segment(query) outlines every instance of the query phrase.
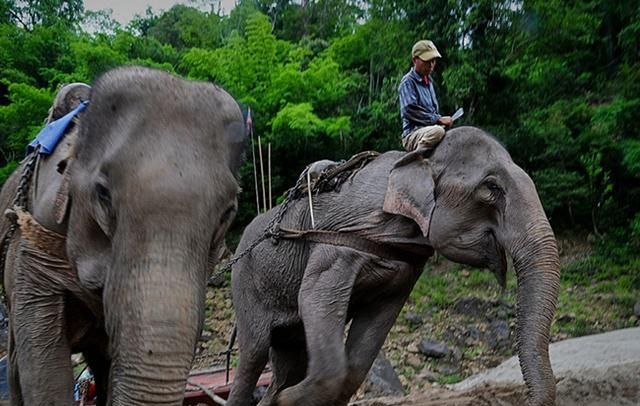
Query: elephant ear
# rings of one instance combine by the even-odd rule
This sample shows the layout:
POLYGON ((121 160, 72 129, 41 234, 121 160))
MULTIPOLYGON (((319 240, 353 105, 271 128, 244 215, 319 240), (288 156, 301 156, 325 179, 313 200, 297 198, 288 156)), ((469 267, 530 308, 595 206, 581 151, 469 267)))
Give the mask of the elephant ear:
POLYGON ((68 168, 68 160, 64 160, 59 164, 60 166, 63 162, 65 167, 62 174, 63 178, 59 188, 56 194, 56 198, 54 204, 55 219, 58 224, 62 224, 65 220, 67 216, 70 202, 69 188, 70 180, 70 172, 68 168))
POLYGON ((431 217, 435 204, 434 195, 435 183, 432 168, 424 157, 425 150, 417 150, 409 153, 394 163, 389 176, 383 207, 383 211, 392 214, 400 215, 414 220, 419 226, 424 236, 428 236, 431 217))
POLYGON ((248 140, 248 131, 246 128, 244 123, 240 121, 234 121, 227 124, 224 129, 224 136, 229 148, 229 167, 236 177, 238 176, 241 163, 243 162, 248 140))
POLYGON ((91 87, 83 83, 72 83, 64 86, 59 90, 49 111, 49 116, 46 122, 50 122, 58 119, 75 109, 81 102, 90 100, 91 87))

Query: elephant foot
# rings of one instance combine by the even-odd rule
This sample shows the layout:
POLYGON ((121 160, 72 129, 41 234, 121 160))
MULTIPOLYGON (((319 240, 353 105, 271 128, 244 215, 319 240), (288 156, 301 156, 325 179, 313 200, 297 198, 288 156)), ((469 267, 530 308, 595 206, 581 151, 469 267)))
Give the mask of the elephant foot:
POLYGON ((332 379, 325 379, 316 381, 305 380, 299 384, 283 390, 277 397, 277 406, 318 406, 333 405, 334 401, 336 400, 339 388, 339 384, 338 380, 332 379))
POLYGON ((283 391, 277 396, 276 405, 279 406, 295 406, 302 405, 301 391, 294 387, 292 388, 288 388, 283 391))

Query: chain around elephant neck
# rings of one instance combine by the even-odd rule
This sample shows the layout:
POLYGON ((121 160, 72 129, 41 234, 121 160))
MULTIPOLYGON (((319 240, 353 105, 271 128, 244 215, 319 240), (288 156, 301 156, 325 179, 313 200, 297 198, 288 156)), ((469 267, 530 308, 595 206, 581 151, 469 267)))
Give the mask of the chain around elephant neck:
POLYGON ((40 144, 28 155, 25 165, 24 165, 15 197, 10 208, 5 211, 4 215, 11 223, 7 232, 2 240, 0 252, 0 281, 2 284, 2 300, 5 305, 6 301, 4 282, 4 273, 9 244, 15 233, 18 227, 17 216, 16 209, 27 210, 29 189, 40 150, 40 144))
POLYGON ((309 172, 311 165, 307 166, 302 172, 298 178, 295 185, 287 191, 287 196, 276 214, 271 220, 262 235, 254 240, 246 249, 239 254, 234 256, 223 269, 214 275, 209 279, 216 279, 216 277, 231 270, 231 267, 265 240, 271 238, 275 244, 282 238, 282 233, 280 229, 280 224, 291 203, 303 196, 305 181, 310 194, 319 193, 325 190, 335 190, 335 185, 330 184, 332 180, 338 180, 338 184, 344 181, 343 173, 347 175, 359 170, 377 157, 380 153, 373 151, 365 151, 352 156, 349 160, 341 162, 322 171, 311 185, 307 176, 309 172))
POLYGON ((298 198, 301 192, 301 186, 304 181, 308 167, 299 178, 293 188, 289 189, 287 193, 287 196, 279 208, 276 214, 270 221, 262 235, 257 238, 243 251, 239 254, 234 256, 217 275, 212 276, 213 279, 219 274, 225 273, 231 270, 231 267, 250 252, 261 243, 267 239, 271 238, 276 244, 279 240, 281 235, 280 228, 280 224, 291 203, 298 198))

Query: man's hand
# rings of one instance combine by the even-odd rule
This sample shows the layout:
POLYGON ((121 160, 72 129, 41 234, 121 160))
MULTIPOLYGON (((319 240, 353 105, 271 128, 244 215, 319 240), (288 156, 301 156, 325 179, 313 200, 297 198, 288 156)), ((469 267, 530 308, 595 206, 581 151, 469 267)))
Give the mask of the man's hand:
POLYGON ((446 128, 450 128, 453 124, 453 119, 449 116, 443 116, 438 119, 437 124, 439 124, 445 126, 446 128))

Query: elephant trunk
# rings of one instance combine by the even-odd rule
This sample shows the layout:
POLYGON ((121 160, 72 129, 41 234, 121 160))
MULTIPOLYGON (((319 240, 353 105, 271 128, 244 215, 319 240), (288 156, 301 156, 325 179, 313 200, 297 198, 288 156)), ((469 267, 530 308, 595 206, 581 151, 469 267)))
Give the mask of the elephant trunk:
POLYGON ((166 247, 145 257, 134 265, 120 268, 120 277, 105 286, 105 303, 112 303, 113 311, 106 315, 106 327, 111 338, 112 372, 111 405, 182 405, 186 381, 190 370, 195 348, 203 320, 202 304, 204 300, 206 284, 205 260, 197 261, 193 258, 207 258, 202 252, 177 251, 166 247))
POLYGON ((550 327, 555 313, 559 288, 559 258, 555 238, 543 211, 536 221, 530 224, 521 238, 514 242, 511 251, 517 278, 517 326, 516 330, 517 348, 522 372, 527 389, 527 405, 555 405, 555 381, 549 358, 548 347, 550 336, 550 327))

